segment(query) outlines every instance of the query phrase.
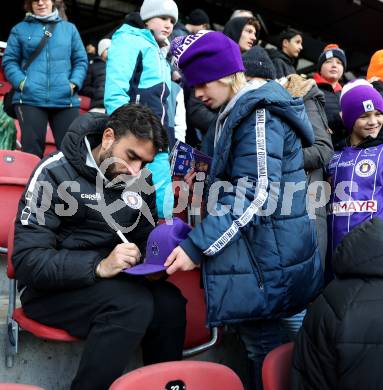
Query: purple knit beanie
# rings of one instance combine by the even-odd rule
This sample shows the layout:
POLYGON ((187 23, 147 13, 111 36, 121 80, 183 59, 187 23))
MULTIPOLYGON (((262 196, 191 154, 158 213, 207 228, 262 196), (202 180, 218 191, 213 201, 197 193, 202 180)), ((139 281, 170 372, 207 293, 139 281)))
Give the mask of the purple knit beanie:
POLYGON ((340 99, 340 105, 343 121, 347 129, 351 132, 356 121, 363 113, 376 110, 383 112, 383 99, 379 92, 375 90, 373 86, 370 83, 363 79, 358 79, 348 83, 343 87, 340 99))
POLYGON ((245 71, 240 51, 239 45, 220 32, 202 30, 193 35, 181 36, 176 38, 172 41, 171 50, 173 57, 173 64, 178 66, 182 71, 191 86, 203 84, 212 81, 218 80, 229 75, 239 72, 245 71))

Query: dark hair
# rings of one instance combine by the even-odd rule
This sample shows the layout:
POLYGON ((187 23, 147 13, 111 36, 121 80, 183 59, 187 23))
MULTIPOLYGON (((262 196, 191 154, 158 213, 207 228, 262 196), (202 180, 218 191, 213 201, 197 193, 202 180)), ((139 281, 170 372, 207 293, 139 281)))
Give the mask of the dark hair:
POLYGON ((253 17, 250 17, 246 23, 246 25, 250 25, 254 27, 255 27, 256 31, 257 38, 261 29, 261 25, 257 18, 253 17))
POLYGON ((115 110, 109 118, 107 126, 113 129, 115 134, 116 139, 126 135, 131 134, 138 138, 152 141, 154 148, 158 151, 166 151, 168 148, 168 144, 167 131, 162 125, 159 119, 149 107, 137 104, 126 104, 115 110))
MULTIPOLYGON (((24 9, 26 12, 30 12, 33 13, 32 4, 33 0, 25 0, 24 3, 24 9)), ((53 5, 52 10, 55 10, 57 8, 55 0, 51 0, 51 1, 53 5)))
POLYGON ((282 49, 283 43, 283 42, 286 38, 289 42, 294 36, 300 35, 302 38, 303 36, 302 32, 293 28, 288 27, 279 34, 279 48, 282 49))

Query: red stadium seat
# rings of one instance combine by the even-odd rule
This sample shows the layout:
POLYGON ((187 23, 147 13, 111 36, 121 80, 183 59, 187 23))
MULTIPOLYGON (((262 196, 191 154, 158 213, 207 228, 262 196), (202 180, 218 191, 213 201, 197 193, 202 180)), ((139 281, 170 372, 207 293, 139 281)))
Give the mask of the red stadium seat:
POLYGON ((201 285, 200 269, 193 269, 195 270, 183 272, 181 271, 170 276, 168 280, 177 286, 187 300, 186 312, 187 318, 186 337, 184 347, 183 356, 188 357, 202 352, 214 346, 218 341, 218 328, 215 327, 210 330, 206 325, 206 306, 205 302, 204 291, 201 285))
POLYGON ((4 76, 4 71, 2 65, 2 57, 4 53, 6 46, 6 42, 2 41, 0 41, 0 81, 6 81, 5 74, 4 76))
POLYGON ((89 97, 81 95, 79 95, 80 101, 80 114, 84 114, 89 111, 90 107, 91 100, 89 97))
POLYGON ((176 362, 170 362, 155 364, 140 368, 130 372, 124 375, 118 379, 110 386, 109 390, 149 390, 164 389, 209 390, 243 390, 244 388, 237 374, 229 368, 223 365, 211 362, 191 361, 178 361, 176 362))
POLYGON ((19 151, 4 150, 0 150, 0 221, 1 225, 0 236, 0 253, 7 253, 7 249, 8 231, 11 223, 15 217, 17 212, 18 203, 22 193, 23 192, 33 170, 40 160, 37 156, 19 151))
POLYGON ((44 153, 44 157, 53 152, 57 150, 57 149, 53 135, 52 131, 49 125, 48 124, 47 131, 45 145, 44 153))
POLYGON ((0 80, 0 96, 4 96, 11 88, 12 87, 10 83, 4 80, 0 80))
POLYGON ((292 360, 294 345, 293 341, 289 343, 284 344, 276 348, 267 354, 264 360, 262 368, 262 378, 264 390, 290 390, 290 372, 292 364, 292 360))
POLYGON ((21 308, 16 309, 16 284, 12 261, 11 260, 13 249, 14 223, 18 207, 18 203, 33 170, 40 160, 37 156, 19 151, 0 150, 0 218, 1 224, 0 245, 3 246, 2 253, 7 253, 8 259, 7 275, 9 279, 9 300, 7 318, 7 332, 8 330, 6 345, 6 363, 9 368, 13 365, 14 357, 17 352, 18 346, 18 338, 19 326, 39 337, 52 340, 69 341, 75 340, 70 335, 60 329, 50 328, 29 319, 24 314, 21 308))
POLYGON ((7 318, 7 329, 8 333, 6 343, 6 363, 7 367, 12 367, 14 363, 14 357, 18 351, 18 336, 20 328, 29 332, 42 339, 55 341, 70 342, 78 341, 79 339, 72 336, 64 330, 44 325, 27 317, 24 313, 22 308, 16 308, 16 283, 12 260, 12 256, 14 240, 14 220, 10 227, 8 238, 7 275, 10 281, 9 290, 9 300, 7 318))

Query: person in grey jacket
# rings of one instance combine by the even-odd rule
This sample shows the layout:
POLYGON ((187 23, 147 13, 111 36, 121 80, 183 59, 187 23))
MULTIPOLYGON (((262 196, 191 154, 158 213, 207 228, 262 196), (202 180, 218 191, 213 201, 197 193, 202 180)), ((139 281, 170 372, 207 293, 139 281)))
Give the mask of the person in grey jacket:
POLYGON ((304 162, 304 168, 308 175, 308 183, 309 187, 308 192, 309 200, 308 207, 309 215, 315 219, 317 230, 318 246, 320 251, 322 266, 324 269, 327 246, 327 236, 326 205, 331 190, 328 183, 324 181, 324 169, 329 162, 333 154, 333 147, 326 115, 324 109, 325 100, 324 94, 317 86, 313 79, 306 79, 298 75, 292 74, 285 79, 284 86, 293 97, 303 97, 306 112, 314 130, 315 140, 314 145, 303 148, 304 162), (320 203, 321 207, 315 207, 320 203))

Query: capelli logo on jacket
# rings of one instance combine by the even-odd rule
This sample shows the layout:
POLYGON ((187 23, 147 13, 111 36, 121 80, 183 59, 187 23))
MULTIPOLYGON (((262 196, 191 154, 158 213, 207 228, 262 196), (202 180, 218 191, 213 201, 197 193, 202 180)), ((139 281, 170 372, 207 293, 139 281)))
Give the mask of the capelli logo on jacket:
POLYGON ((94 200, 101 200, 101 195, 100 193, 90 194, 83 193, 79 196, 83 199, 94 200))

